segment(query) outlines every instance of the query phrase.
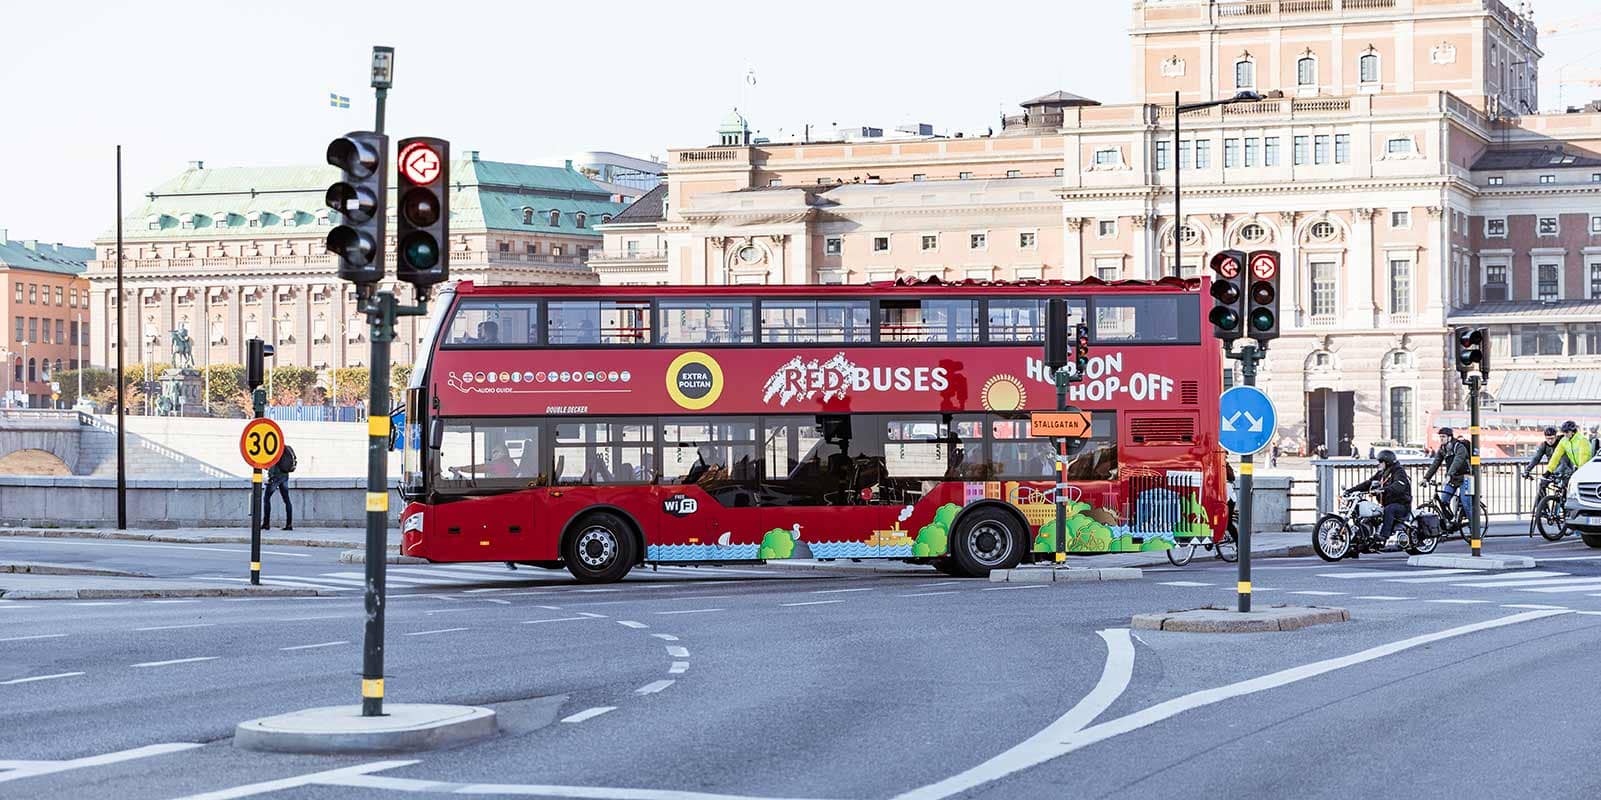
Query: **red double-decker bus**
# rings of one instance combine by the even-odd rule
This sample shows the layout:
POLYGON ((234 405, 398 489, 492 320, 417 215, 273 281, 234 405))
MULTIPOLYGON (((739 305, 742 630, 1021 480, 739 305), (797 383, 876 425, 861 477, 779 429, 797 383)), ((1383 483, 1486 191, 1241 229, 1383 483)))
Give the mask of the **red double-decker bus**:
POLYGON ((1092 344, 1084 381, 1071 385, 1070 402, 1093 413, 1091 437, 1068 465, 1066 549, 1081 554, 1167 549, 1177 541, 1220 535, 1227 525, 1225 463, 1216 443, 1222 350, 1201 318, 1202 282, 1169 278, 1154 282, 901 283, 848 286, 586 287, 457 285, 441 295, 423 363, 416 365, 408 388, 403 483, 403 553, 436 561, 509 561, 569 569, 581 581, 617 581, 638 563, 720 564, 795 559, 906 559, 958 575, 978 576, 1055 552, 1056 464, 1051 440, 1030 436, 1029 411, 1055 409, 1055 388, 1041 360, 1047 298, 1066 297, 1076 323, 1087 322, 1092 344))

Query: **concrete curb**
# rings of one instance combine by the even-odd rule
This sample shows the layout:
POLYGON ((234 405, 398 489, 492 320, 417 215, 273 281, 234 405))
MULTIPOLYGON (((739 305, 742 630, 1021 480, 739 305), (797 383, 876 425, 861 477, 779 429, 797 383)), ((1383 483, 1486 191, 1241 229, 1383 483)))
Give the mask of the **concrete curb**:
POLYGON ((1506 555, 1472 557, 1468 556, 1431 554, 1408 557, 1408 566, 1462 569, 1489 570, 1512 570, 1534 568, 1538 562, 1534 559, 1526 556, 1506 555))
MULTIPOLYGON (((338 559, 341 563, 366 564, 365 550, 342 550, 338 559)), ((428 564, 433 563, 426 559, 417 557, 400 555, 396 553, 388 556, 385 561, 390 564, 428 564)))
POLYGON ((129 599, 198 598, 243 597, 305 597, 338 596, 336 592, 312 589, 285 587, 252 587, 248 586, 230 587, 207 587, 74 589, 70 588, 54 589, 30 589, 10 590, 0 589, 0 597, 8 601, 21 600, 129 599))
POLYGON ((1129 567, 1099 568, 1078 568, 1043 566, 1032 566, 1006 570, 992 570, 988 579, 993 583, 1041 583, 1064 582, 1091 582, 1121 580, 1136 580, 1143 577, 1142 569, 1129 567))
MULTIPOLYGON (((110 531, 97 529, 46 529, 0 528, 0 537, 67 538, 113 539, 185 544, 250 544, 250 536, 228 535, 208 535, 185 537, 149 532, 110 531)), ((352 541, 290 538, 274 536, 262 536, 262 545, 277 546, 325 547, 350 548, 352 541)), ((390 544, 387 549, 399 553, 399 544, 390 544)))
POLYGON ((0 573, 48 575, 86 575, 91 576, 148 578, 153 577, 145 573, 38 562, 16 562, 0 564, 0 573))
POLYGON ((1274 606, 1245 613, 1214 607, 1199 609, 1134 615, 1131 625, 1134 629, 1200 633, 1240 633, 1293 631, 1313 625, 1343 622, 1350 620, 1350 613, 1344 608, 1317 607, 1274 606))
POLYGON ((315 754, 412 752, 450 747, 495 735, 499 730, 494 710, 480 707, 427 704, 384 704, 385 717, 362 717, 360 706, 337 706, 316 708, 243 722, 237 725, 233 742, 236 748, 260 751, 315 754))

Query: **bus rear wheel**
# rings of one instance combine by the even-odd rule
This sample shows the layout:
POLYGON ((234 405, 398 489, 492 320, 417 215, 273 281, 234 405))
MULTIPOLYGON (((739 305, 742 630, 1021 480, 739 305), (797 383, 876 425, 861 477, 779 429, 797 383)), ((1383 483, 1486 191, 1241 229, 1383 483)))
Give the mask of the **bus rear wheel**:
POLYGON ((1013 568, 1021 561, 1025 536, 1014 518, 1002 510, 993 508, 980 508, 964 516, 950 540, 950 562, 957 574, 972 577, 987 577, 992 570, 1013 568))
POLYGON ((563 544, 562 555, 568 570, 579 581, 585 583, 604 583, 620 581, 631 569, 637 558, 635 540, 628 524, 618 515, 607 512, 594 512, 581 518, 563 544))

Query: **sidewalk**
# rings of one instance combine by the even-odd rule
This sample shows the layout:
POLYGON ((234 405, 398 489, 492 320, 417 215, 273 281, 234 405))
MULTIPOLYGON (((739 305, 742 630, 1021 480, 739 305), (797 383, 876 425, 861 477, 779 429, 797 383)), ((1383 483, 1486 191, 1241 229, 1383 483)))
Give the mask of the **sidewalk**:
MULTIPOLYGON (((0 537, 13 536, 31 537, 121 539, 158 542, 215 544, 219 543, 250 544, 249 529, 217 528, 129 529, 0 527, 0 537)), ((295 529, 286 533, 278 530, 263 531, 262 545, 345 548, 365 547, 365 529, 353 527, 309 527, 295 529)), ((399 552, 399 530, 392 529, 388 533, 390 551, 399 552)))
POLYGON ((73 575, 0 573, 0 602, 23 600, 88 600, 220 597, 292 597, 337 596, 335 592, 312 589, 275 586, 254 586, 244 583, 234 585, 207 581, 73 575))

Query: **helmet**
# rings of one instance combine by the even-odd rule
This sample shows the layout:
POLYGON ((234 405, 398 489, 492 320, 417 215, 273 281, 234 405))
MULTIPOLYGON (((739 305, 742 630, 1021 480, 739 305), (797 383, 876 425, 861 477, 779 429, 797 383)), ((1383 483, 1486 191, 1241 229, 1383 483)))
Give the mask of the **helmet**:
POLYGON ((1575 433, 1578 429, 1576 422, 1570 420, 1564 422, 1561 427, 1562 433, 1575 433))
POLYGON ((1398 458, 1394 451, 1387 449, 1377 452, 1377 461, 1382 464, 1392 467, 1397 466, 1398 462, 1398 458))
POLYGON ((1441 427, 1437 432, 1438 434, 1450 436, 1454 434, 1453 429, 1449 427, 1441 427))
POLYGON ((1544 436, 1554 436, 1558 435, 1558 431, 1556 427, 1547 426, 1544 430, 1544 436))

